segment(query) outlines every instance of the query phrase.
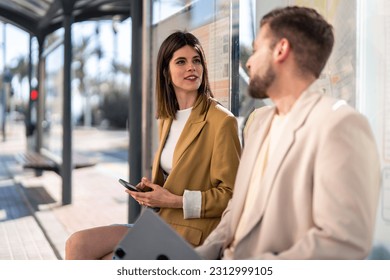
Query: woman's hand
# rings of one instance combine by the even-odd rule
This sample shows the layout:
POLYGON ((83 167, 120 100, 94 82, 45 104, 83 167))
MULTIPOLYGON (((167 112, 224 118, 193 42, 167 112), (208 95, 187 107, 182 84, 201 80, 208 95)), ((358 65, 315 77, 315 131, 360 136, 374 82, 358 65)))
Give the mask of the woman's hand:
POLYGON ((183 200, 182 196, 180 196, 173 194, 167 190, 156 184, 154 184, 150 181, 147 178, 143 177, 140 183, 136 187, 140 189, 146 189, 150 188, 151 191, 144 192, 140 192, 130 191, 126 189, 125 191, 130 195, 138 202, 142 205, 148 206, 154 208, 158 207, 159 208, 183 208, 183 200))

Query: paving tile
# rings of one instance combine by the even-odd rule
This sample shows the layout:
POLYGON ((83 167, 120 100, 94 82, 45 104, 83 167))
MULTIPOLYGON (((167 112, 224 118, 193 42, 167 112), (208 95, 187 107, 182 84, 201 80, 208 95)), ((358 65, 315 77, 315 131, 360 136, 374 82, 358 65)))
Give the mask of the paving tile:
POLYGON ((60 176, 53 172, 43 172, 42 176, 36 177, 32 170, 24 170, 15 159, 16 154, 24 151, 26 146, 23 123, 13 125, 13 132, 6 142, 0 142, 0 260, 50 260, 63 259, 66 239, 75 231, 90 227, 118 223, 125 223, 127 219, 127 207, 128 196, 117 182, 118 178, 128 178, 127 151, 122 159, 114 158, 112 151, 116 149, 122 149, 127 143, 127 137, 126 132, 120 131, 104 132, 96 130, 83 130, 75 133, 75 138, 83 153, 106 158, 93 167, 74 170, 73 175, 72 205, 61 206, 62 182, 60 176), (92 146, 90 140, 92 136, 94 140, 92 146))

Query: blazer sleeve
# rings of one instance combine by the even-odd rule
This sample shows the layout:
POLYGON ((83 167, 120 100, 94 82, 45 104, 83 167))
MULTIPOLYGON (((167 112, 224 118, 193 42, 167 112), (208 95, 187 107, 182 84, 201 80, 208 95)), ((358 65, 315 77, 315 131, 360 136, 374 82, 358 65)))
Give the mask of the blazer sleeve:
POLYGON ((202 192, 202 199, 201 218, 213 218, 221 216, 232 196, 235 179, 239 163, 241 151, 241 146, 238 135, 238 128, 237 121, 234 116, 227 115, 217 129, 215 136, 212 154, 210 173, 211 181, 213 186, 217 186, 206 191, 202 192))

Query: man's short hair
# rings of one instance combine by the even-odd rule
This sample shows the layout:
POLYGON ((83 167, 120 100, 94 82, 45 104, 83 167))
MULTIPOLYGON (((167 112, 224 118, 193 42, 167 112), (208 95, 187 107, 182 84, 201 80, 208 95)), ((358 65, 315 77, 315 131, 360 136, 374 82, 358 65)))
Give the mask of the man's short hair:
POLYGON ((295 55, 297 64, 303 73, 312 73, 317 79, 324 68, 333 48, 334 40, 333 27, 316 11, 310 8, 294 6, 287 6, 289 7, 280 8, 273 10, 264 16, 260 23, 260 27, 268 24, 271 32, 271 36, 274 37, 274 44, 284 37, 288 40, 295 55))

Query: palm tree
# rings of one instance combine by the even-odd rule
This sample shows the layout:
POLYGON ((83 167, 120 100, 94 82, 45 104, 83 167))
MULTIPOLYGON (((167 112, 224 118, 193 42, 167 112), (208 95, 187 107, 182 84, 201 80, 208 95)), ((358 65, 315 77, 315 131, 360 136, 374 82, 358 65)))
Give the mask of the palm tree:
POLYGON ((82 94, 85 94, 86 90, 85 81, 86 74, 85 73, 85 66, 89 58, 96 55, 100 58, 102 57, 102 52, 99 45, 91 49, 89 46, 91 41, 93 37, 89 36, 90 37, 83 37, 80 44, 73 47, 73 65, 75 66, 74 71, 75 78, 79 80, 79 89, 82 94))
POLYGON ((28 77, 29 66, 28 57, 23 55, 21 55, 15 59, 16 61, 15 65, 10 68, 10 70, 13 76, 17 78, 20 83, 24 78, 28 77))
MULTIPOLYGON (((29 64, 28 57, 23 55, 18 56, 20 57, 15 58, 15 62, 14 65, 9 68, 8 67, 10 81, 10 83, 12 79, 17 79, 17 80, 19 84, 19 89, 23 88, 22 87, 22 83, 24 79, 28 79, 29 71, 29 64)), ((25 101, 23 97, 22 100, 17 100, 13 94, 13 89, 14 88, 10 87, 11 93, 10 105, 10 109, 11 111, 18 110, 24 111, 25 105, 25 101)))

